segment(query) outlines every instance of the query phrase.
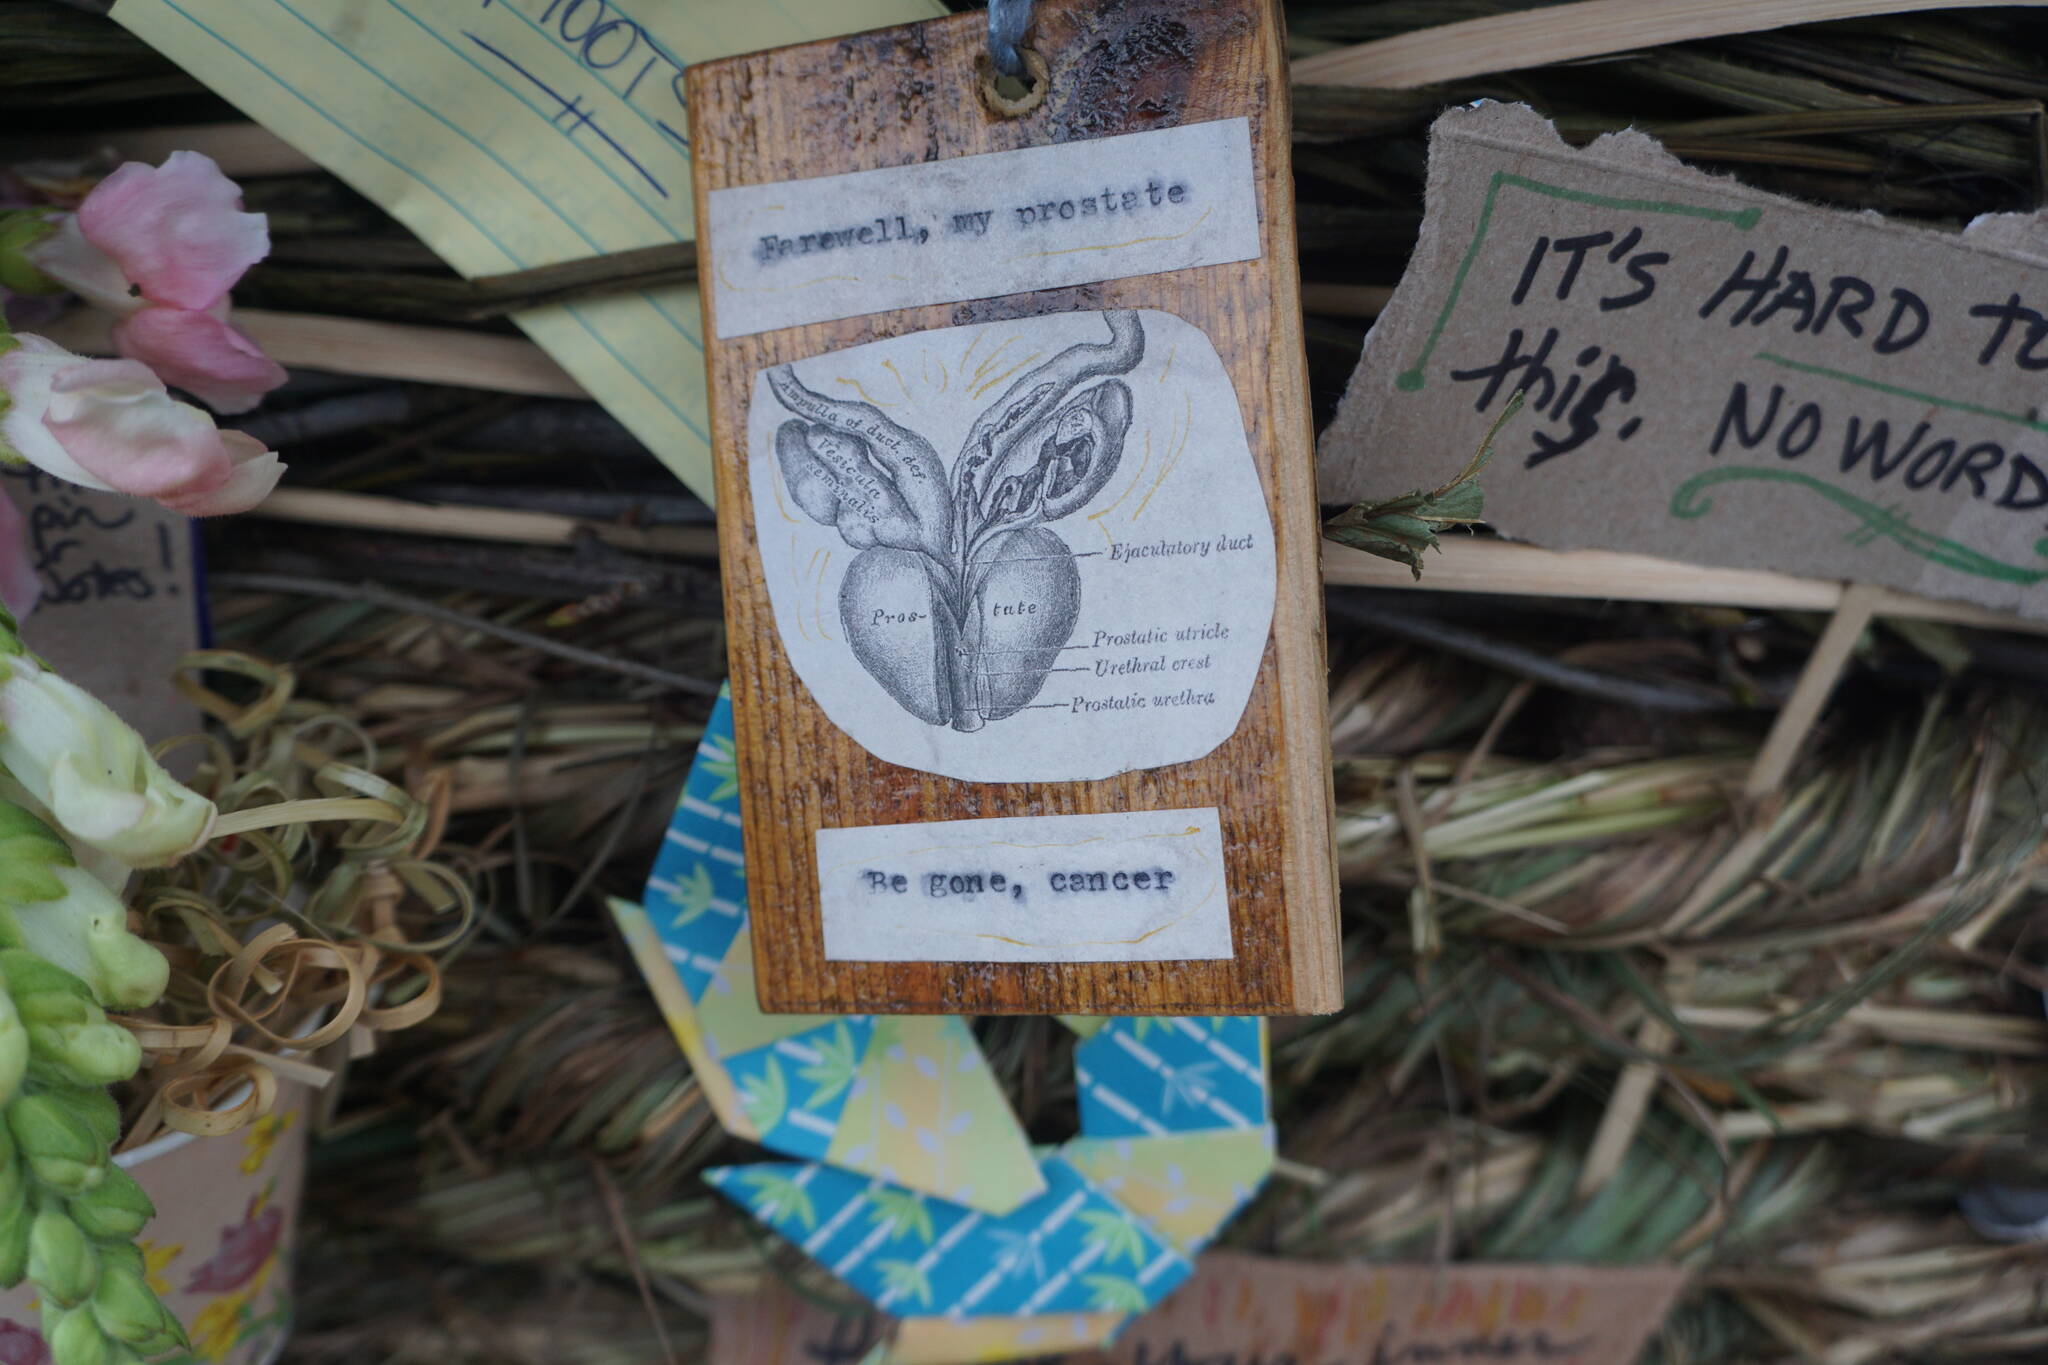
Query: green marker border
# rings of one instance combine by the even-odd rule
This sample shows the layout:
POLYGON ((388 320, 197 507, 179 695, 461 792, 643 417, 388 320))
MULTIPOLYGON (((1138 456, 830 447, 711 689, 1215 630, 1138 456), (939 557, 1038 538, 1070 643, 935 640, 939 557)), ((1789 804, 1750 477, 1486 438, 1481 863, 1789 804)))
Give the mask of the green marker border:
POLYGON ((1459 301, 1467 277, 1486 239, 1500 191, 1505 187, 1520 188, 1555 199, 1607 208, 1680 216, 1726 223, 1744 232, 1754 228, 1763 216, 1760 205, 1737 210, 1718 209, 1682 202, 1616 197, 1567 188, 1506 171, 1496 171, 1492 176, 1474 234, 1454 276, 1452 287, 1421 351, 1412 366, 1400 373, 1395 383, 1398 389, 1409 392, 1420 391, 1426 385, 1425 370, 1459 301))
POLYGON ((1770 351, 1759 351, 1754 358, 1786 369, 1948 409, 2007 422, 2039 432, 2048 433, 2048 422, 2024 413, 2017 413, 1936 395, 1872 379, 1829 367, 1795 360, 1770 351))
MULTIPOLYGON (((1706 490, 1720 484, 1742 481, 1785 483, 1805 487, 1860 519, 1860 523, 1844 537, 1852 546, 1865 546, 1880 538, 1889 539, 1908 552, 1942 567, 1984 579, 2031 586, 2048 579, 2048 567, 2017 566, 1917 527, 1902 510, 1873 503, 1815 477, 1795 471, 1758 466, 1728 466, 1701 473, 1681 484, 1672 496, 1668 511, 1673 518, 1688 520, 1701 518, 1713 510, 1715 503, 1706 490)), ((2048 537, 2034 545, 2035 553, 2048 558, 2048 537)))

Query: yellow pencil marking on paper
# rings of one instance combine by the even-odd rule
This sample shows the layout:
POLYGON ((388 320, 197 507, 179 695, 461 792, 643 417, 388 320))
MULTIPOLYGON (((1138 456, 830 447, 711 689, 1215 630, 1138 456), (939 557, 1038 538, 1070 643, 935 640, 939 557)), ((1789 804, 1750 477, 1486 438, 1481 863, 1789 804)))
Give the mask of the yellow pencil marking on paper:
POLYGON ((1123 491, 1110 505, 1085 518, 1104 534, 1108 547, 1113 550, 1115 543, 1114 538, 1101 523, 1102 519, 1111 514, 1135 489, 1149 466, 1152 456, 1151 432, 1148 427, 1143 436, 1144 456, 1132 478, 1123 491))
MULTIPOLYGON (((791 613, 802 640, 809 642, 811 638, 803 623, 801 607, 801 595, 794 599, 797 608, 791 613)), ((791 532, 790 563, 794 563, 800 551, 797 534, 791 532)), ((799 572, 796 576, 798 591, 802 586, 804 574, 799 572)))
POLYGON ((883 368, 887 369, 896 379, 906 401, 913 401, 904 377, 895 365, 893 360, 885 359, 882 363, 883 368))
POLYGON ((1179 240, 1185 238, 1195 232, 1213 211, 1212 205, 1187 229, 1180 233, 1139 237, 1125 242, 1081 246, 1070 248, 1024 253, 1009 259, 1017 260, 1041 257, 1047 257, 1091 251, 1111 251, 1138 245, 1179 240))
POLYGON ((825 640, 836 643, 836 637, 832 636, 826 627, 822 604, 823 589, 833 555, 833 551, 826 549, 822 561, 818 563, 816 579, 817 586, 813 604, 814 617, 819 633, 825 640))
POLYGON ((950 374, 943 361, 935 360, 928 350, 920 353, 922 362, 921 377, 927 385, 932 384, 928 372, 932 365, 936 364, 939 371, 938 393, 943 393, 948 390, 950 382, 950 374))
POLYGON ((1014 366, 995 376, 972 390, 970 396, 977 399, 999 384, 1008 379, 1043 355, 1043 351, 1032 353, 1014 366))
POLYGON ((971 383, 978 383, 996 364, 1003 351, 1016 342, 1017 338, 1014 334, 1000 343, 977 365, 971 383))
MULTIPOLYGON (((820 277, 787 286, 760 286, 750 287, 737 285, 729 279, 721 262, 715 266, 721 289, 738 292, 782 293, 791 292, 829 282, 862 282, 865 277, 854 275, 836 275, 820 277)), ((903 279, 901 276, 889 276, 885 278, 903 279)))
POLYGON ((835 379, 835 383, 851 387, 865 401, 876 407, 881 408, 896 406, 896 404, 882 401, 869 394, 857 379, 842 376, 835 379))
POLYGON ((978 330, 977 333, 961 356, 957 366, 964 372, 968 363, 984 334, 978 330))
POLYGON ((1166 382, 1177 354, 1177 342, 1169 351, 1159 379, 1162 385, 1166 382))
POLYGON ((1133 523, 1142 515, 1152 498, 1167 477, 1177 465, 1186 448, 1192 429, 1192 396, 1184 392, 1185 424, 1181 427, 1178 443, 1165 461, 1159 474, 1143 500, 1130 516, 1133 523))
POLYGON ((1192 910, 1133 937, 1051 942, 1034 942, 996 933, 949 930, 922 925, 913 926, 898 923, 896 929, 984 940, 991 940, 1033 950, 1048 950, 1085 947, 1112 946, 1126 946, 1140 944, 1185 920, 1194 912, 1192 910))
MULTIPOLYGON (((1076 848, 1107 842, 1134 842, 1142 840, 1181 839, 1200 835, 1204 832, 1201 826, 1189 826, 1179 831, 1165 831, 1143 835, 1105 835, 1070 841, 1031 843, 1001 840, 978 841, 971 843, 936 845, 907 850, 892 857, 910 858, 932 853, 956 853, 975 849, 1000 848, 1033 849, 1056 848, 1076 848)), ((873 854, 864 854, 856 858, 837 863, 828 868, 821 867, 821 872, 837 872, 849 867, 866 865, 876 860, 873 854)), ((1206 859, 1200 850, 1194 850, 1194 856, 1206 859)))
POLYGON ((788 512, 783 493, 783 481, 779 466, 771 471, 771 487, 777 509, 784 520, 794 525, 802 525, 801 520, 793 516, 788 512))

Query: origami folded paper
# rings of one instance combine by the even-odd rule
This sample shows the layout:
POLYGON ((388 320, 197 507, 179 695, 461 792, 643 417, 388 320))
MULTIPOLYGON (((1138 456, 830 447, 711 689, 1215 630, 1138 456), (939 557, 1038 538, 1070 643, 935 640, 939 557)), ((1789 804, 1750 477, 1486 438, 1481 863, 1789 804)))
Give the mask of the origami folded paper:
POLYGON ((1060 1145, 1032 1150, 964 1019, 956 1017, 763 1015, 754 997, 729 699, 720 695, 640 906, 615 900, 612 912, 714 1108, 729 1131, 797 1160, 707 1170, 711 1184, 901 1322, 887 1358, 901 1365, 1008 1358, 1101 1343, 1189 1276, 1195 1255, 1260 1187, 1273 1166, 1264 1021, 1250 1018, 1072 1017, 1081 1134, 1060 1145))

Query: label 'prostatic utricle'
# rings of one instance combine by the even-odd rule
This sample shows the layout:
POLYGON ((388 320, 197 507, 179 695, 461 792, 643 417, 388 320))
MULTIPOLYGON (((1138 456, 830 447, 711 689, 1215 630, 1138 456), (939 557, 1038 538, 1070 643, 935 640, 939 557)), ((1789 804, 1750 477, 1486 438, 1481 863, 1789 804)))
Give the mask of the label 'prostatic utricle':
MULTIPOLYGON (((1171 314, 1120 311, 1058 315, 914 334, 762 372, 751 426, 757 525, 779 628, 799 673, 834 720, 879 757, 975 780, 1025 780, 1024 765, 996 757, 1003 748, 1087 743, 1089 729, 1143 711, 1138 730, 1190 732, 1174 745, 1196 758, 1235 728, 1270 624, 1273 569, 1270 524, 1228 381, 1205 337, 1171 314), (932 438, 966 425, 951 462, 942 461, 932 438), (862 702, 849 662, 884 694, 862 702)), ((1138 753, 1109 771, 1157 765, 1138 753)))

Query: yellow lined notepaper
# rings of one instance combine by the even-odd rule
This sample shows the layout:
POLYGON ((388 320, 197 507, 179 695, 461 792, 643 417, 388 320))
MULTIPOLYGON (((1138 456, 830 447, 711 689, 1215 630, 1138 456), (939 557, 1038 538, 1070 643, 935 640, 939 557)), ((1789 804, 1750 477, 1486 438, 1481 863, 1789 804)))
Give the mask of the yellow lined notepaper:
MULTIPOLYGON (((608 252, 689 240, 694 228, 681 74, 686 63, 940 15, 939 0, 632 0, 625 8, 615 0, 119 0, 113 17, 228 100, 391 212, 467 277, 512 271, 608 252)), ((701 497, 713 498, 698 301, 694 289, 674 286, 521 312, 515 321, 701 497)))

